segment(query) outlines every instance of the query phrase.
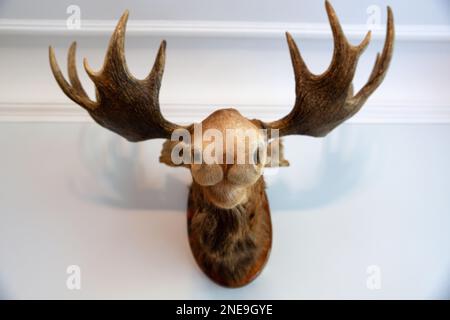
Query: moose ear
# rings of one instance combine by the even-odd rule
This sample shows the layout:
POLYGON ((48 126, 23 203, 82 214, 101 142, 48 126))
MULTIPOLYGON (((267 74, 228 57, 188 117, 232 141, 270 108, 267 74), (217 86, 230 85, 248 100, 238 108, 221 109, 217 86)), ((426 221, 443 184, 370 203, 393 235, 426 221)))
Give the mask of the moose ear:
POLYGON ((187 144, 181 141, 166 140, 163 144, 160 157, 159 158, 159 162, 167 165, 173 167, 184 167, 189 168, 189 161, 182 161, 190 158, 190 145, 187 144))
POLYGON ((284 158, 284 146, 282 140, 283 139, 277 138, 273 140, 267 145, 267 155, 265 167, 285 167, 289 166, 289 161, 284 158))

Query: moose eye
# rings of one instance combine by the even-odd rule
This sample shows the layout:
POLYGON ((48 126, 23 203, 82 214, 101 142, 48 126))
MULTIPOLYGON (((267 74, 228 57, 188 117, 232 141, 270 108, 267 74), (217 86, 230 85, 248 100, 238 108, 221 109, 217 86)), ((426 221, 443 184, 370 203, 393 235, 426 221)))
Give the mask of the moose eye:
POLYGON ((261 162, 260 149, 259 147, 257 148, 256 149, 253 154, 253 163, 257 165, 259 165, 261 162))

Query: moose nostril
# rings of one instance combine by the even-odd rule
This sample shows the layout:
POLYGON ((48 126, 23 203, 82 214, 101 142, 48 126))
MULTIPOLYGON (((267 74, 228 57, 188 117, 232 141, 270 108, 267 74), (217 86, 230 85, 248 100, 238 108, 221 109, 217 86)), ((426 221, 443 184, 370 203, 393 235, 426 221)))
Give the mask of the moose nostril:
POLYGON ((231 165, 229 164, 228 164, 225 163, 221 165, 224 176, 226 176, 231 165))
POLYGON ((211 186, 216 184, 222 181, 224 176, 224 173, 221 166, 216 164, 203 164, 199 165, 191 165, 191 172, 194 179, 197 183, 203 186, 211 186))
POLYGON ((252 164, 238 164, 234 165, 231 165, 226 175, 228 181, 235 184, 240 185, 250 185, 256 182, 261 175, 261 170, 256 166, 252 164))

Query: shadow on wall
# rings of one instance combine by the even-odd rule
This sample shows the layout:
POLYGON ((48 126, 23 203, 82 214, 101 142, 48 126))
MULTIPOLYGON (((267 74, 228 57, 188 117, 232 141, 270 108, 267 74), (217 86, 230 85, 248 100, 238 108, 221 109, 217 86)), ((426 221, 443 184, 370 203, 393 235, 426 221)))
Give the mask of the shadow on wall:
POLYGON ((1 281, 0 284, 0 300, 12 299, 10 298, 13 298, 9 296, 8 293, 2 283, 1 281))
MULTIPOLYGON (((430 297, 432 299, 445 299, 449 300, 450 298, 450 271, 447 271, 446 275, 445 275, 440 279, 447 279, 441 282, 440 289, 439 287, 436 291, 437 293, 438 294, 430 297)), ((450 266, 449 264, 447 270, 450 270, 450 266)))
MULTIPOLYGON (((288 210, 311 209, 326 206, 349 194, 357 187, 364 175, 368 160, 370 159, 372 148, 371 139, 366 137, 360 128, 352 128, 347 126, 336 130, 327 138, 322 141, 322 151, 320 155, 319 162, 312 185, 307 187, 302 187, 301 173, 297 171, 299 173, 298 182, 299 187, 293 188, 287 184, 285 179, 280 178, 271 183, 268 189, 269 200, 273 211, 282 210, 288 210)), ((282 168, 279 170, 294 170, 296 159, 289 159, 292 167, 282 168)), ((301 161, 315 161, 310 159, 306 155, 302 157, 301 161)), ((292 176, 292 173, 285 173, 292 176)))
MULTIPOLYGON (((149 149, 147 143, 131 143, 101 128, 86 126, 81 132, 79 144, 81 159, 88 175, 78 178, 72 185, 73 189, 80 197, 96 203, 120 208, 148 210, 156 209, 185 212, 190 180, 190 175, 187 169, 166 167, 159 163, 160 142, 155 140, 149 143, 157 143, 158 147, 149 149)), ((280 168, 277 176, 268 188, 268 192, 272 210, 309 209, 329 205, 352 192, 361 180, 372 149, 370 142, 361 131, 348 127, 338 129, 329 138, 317 141, 323 144, 312 186, 302 187, 301 175, 304 168, 299 171, 295 161, 314 161, 306 154, 300 159, 289 158, 292 167, 280 168), (294 188, 285 180, 293 175, 299 174, 298 182, 294 188)))
MULTIPOLYGON (((159 157, 160 147, 154 148, 148 148, 148 143, 131 143, 101 128, 95 128, 87 125, 81 132, 79 143, 81 161, 88 175, 81 177, 77 177, 71 184, 72 190, 81 197, 89 201, 104 205, 128 209, 153 210, 171 210, 185 212, 187 203, 188 189, 188 182, 178 176, 173 168, 163 168, 163 164, 159 164, 159 157), (168 169, 174 171, 174 175, 164 172, 168 169)), ((155 140, 158 146, 163 144, 159 140, 155 140)), ((174 168, 180 171, 184 169, 174 168)))

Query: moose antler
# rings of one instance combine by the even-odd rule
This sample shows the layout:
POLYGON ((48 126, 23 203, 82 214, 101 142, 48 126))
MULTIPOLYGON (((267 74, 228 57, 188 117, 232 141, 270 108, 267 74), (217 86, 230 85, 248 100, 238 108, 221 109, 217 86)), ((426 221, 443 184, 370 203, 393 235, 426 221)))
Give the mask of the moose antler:
POLYGON ((166 41, 162 41, 151 72, 144 80, 137 79, 131 75, 126 65, 124 50, 125 33, 128 16, 127 10, 120 19, 110 40, 108 49, 102 69, 98 72, 92 71, 84 58, 84 66, 86 71, 96 87, 97 102, 90 100, 83 88, 77 75, 75 58, 76 42, 72 43, 68 55, 68 72, 70 84, 65 79, 56 61, 53 48, 49 46, 49 55, 51 68, 56 80, 63 91, 69 98, 87 110, 94 120, 101 125, 134 142, 156 138, 170 138, 172 131, 181 127, 168 121, 162 116, 159 105, 159 91, 164 70, 166 41))
POLYGON ((381 83, 384 78, 392 57, 394 38, 394 26, 392 9, 388 7, 388 18, 385 44, 382 53, 377 55, 375 65, 367 83, 357 94, 353 96, 353 89, 352 82, 359 57, 368 45, 371 35, 370 30, 359 46, 350 45, 343 32, 335 12, 330 3, 326 0, 326 9, 329 19, 334 39, 334 51, 331 64, 327 71, 320 75, 312 74, 308 69, 293 39, 289 33, 286 34, 296 81, 296 100, 295 105, 290 113, 281 119, 270 123, 262 124, 266 129, 279 129, 279 136, 298 134, 319 137, 324 136, 340 124, 354 115, 381 83))

